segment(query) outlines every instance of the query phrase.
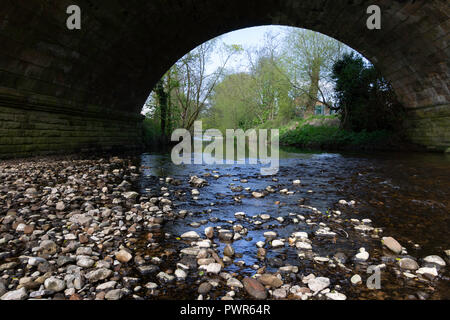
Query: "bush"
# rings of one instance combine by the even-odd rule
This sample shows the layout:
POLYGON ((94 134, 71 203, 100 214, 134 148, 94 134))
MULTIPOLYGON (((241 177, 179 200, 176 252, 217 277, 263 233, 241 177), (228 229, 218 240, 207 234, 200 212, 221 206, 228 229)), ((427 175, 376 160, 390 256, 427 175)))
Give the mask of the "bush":
POLYGON ((401 128, 404 115, 404 109, 397 99, 394 91, 390 83, 386 81, 374 66, 365 64, 362 58, 353 54, 345 54, 341 59, 334 64, 332 76, 335 86, 337 105, 341 114, 342 126, 345 129, 359 132, 363 130, 372 131, 384 130, 397 131, 401 128))
POLYGON ((280 137, 281 144, 315 148, 334 149, 345 147, 357 147, 372 148, 370 147, 386 143, 392 135, 391 131, 381 130, 369 132, 365 130, 358 132, 349 131, 334 127, 305 125, 293 130, 284 132, 280 137))
POLYGON ((162 134, 161 128, 159 123, 155 120, 149 118, 145 118, 143 122, 143 132, 144 142, 147 148, 158 146, 161 144, 162 134))

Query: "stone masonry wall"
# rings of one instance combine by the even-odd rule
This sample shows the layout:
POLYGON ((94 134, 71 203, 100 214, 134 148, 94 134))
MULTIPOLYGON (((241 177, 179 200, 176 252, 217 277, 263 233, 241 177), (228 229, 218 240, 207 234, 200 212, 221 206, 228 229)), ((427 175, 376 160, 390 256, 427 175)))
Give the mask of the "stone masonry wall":
POLYGON ((407 134, 412 142, 425 146, 431 151, 441 151, 450 152, 450 105, 441 105, 432 107, 410 110, 406 119, 407 134))
POLYGON ((90 108, 89 112, 64 108, 52 106, 34 106, 26 105, 12 107, 11 101, 6 102, 4 99, 0 99, 0 159, 52 154, 60 154, 83 151, 96 151, 118 149, 135 149, 142 146, 142 121, 141 117, 121 114, 111 114, 100 109, 90 108))

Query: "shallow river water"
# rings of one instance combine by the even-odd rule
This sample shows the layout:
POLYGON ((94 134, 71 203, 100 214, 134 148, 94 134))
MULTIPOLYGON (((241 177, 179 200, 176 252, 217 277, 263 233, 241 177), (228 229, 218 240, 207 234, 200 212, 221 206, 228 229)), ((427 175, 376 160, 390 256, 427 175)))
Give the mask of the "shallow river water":
MULTIPOLYGON (((332 287, 336 287, 350 299, 408 299, 424 297, 435 299, 450 299, 448 259, 443 251, 450 249, 450 157, 442 154, 398 153, 361 154, 357 153, 307 153, 296 150, 289 150, 280 153, 280 171, 274 176, 261 176, 259 165, 173 165, 169 155, 143 154, 139 160, 141 167, 141 177, 136 187, 141 193, 151 196, 161 196, 161 187, 168 187, 176 210, 188 210, 185 219, 175 219, 165 224, 163 232, 167 234, 159 249, 181 250, 190 244, 177 238, 183 233, 194 230, 204 237, 204 229, 209 226, 232 230, 233 225, 237 223, 248 229, 248 234, 231 243, 237 254, 233 263, 225 266, 224 270, 235 274, 238 279, 256 274, 256 267, 266 266, 266 272, 275 273, 280 266, 290 265, 299 267, 298 274, 305 276, 311 273, 331 279, 332 287), (382 247, 380 238, 384 236, 393 236, 422 267, 421 259, 428 255, 438 255, 447 260, 447 266, 434 281, 421 281, 416 278, 408 279, 396 265, 399 256, 394 256, 382 247), (278 238, 288 239, 293 232, 306 231, 312 241, 313 255, 299 256, 299 251, 293 246, 286 245, 278 249, 267 247, 267 255, 264 260, 258 260, 256 242, 265 240, 263 232, 275 231, 278 238), (387 268, 382 269, 381 290, 370 290, 365 286, 365 281, 370 275, 366 271, 368 265, 377 265, 387 263, 387 268), (371 226, 383 229, 379 237, 354 230, 351 219, 372 219, 371 226), (347 255, 346 270, 329 263, 314 261, 314 256, 331 258, 338 252, 347 255), (197 189, 201 192, 197 199, 192 196, 188 178, 194 175, 206 179, 209 185, 197 189), (330 239, 314 236, 322 221, 338 235, 330 239), (371 254, 369 260, 364 264, 353 262, 352 258, 362 246, 371 254), (268 185, 276 191, 268 194, 263 198, 252 198, 252 191, 264 191, 268 185), (355 274, 361 275, 364 284, 356 286, 349 285, 349 279, 355 274), (167 185, 164 180, 166 176, 182 181, 179 186, 167 185), (356 204, 352 206, 337 204, 342 199, 348 201, 354 200, 356 204), (235 212, 244 212, 247 218, 236 221, 235 212), (303 216, 306 220, 292 222, 297 215, 303 216), (294 194, 282 194, 278 191, 286 188, 294 194), (260 214, 270 214, 269 220, 261 220, 260 214), (342 214, 338 217, 332 215, 332 210, 339 210, 342 214), (301 179, 301 184, 294 185, 293 180, 301 179), (321 213, 314 212, 308 207, 317 208, 321 213), (280 223, 279 216, 285 220, 280 223)), ((196 298, 198 285, 193 285, 188 278, 184 284, 166 288, 158 298, 196 298)), ((219 252, 223 252, 224 242, 214 239, 219 252)), ((166 267, 175 269, 177 261, 168 259, 166 267)), ((222 296, 228 288, 218 289, 217 297, 222 296)), ((292 277, 292 284, 302 281, 292 277)), ((143 241, 141 251, 147 250, 143 241)))

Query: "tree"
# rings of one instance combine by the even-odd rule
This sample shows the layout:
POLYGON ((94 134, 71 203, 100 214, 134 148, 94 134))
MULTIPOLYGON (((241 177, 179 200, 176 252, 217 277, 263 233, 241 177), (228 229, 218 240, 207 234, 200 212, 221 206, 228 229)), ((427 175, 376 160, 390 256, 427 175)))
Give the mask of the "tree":
POLYGON ((285 65, 283 65, 280 56, 278 39, 280 34, 274 34, 269 32, 265 34, 265 40, 262 48, 254 48, 246 51, 250 68, 249 73, 254 81, 254 88, 256 97, 257 113, 259 120, 259 124, 263 124, 269 121, 279 120, 282 122, 292 117, 294 105, 292 97, 290 96, 291 90, 291 85, 286 75, 285 65))
POLYGON ((305 116, 313 115, 315 110, 316 103, 319 102, 331 108, 334 108, 330 101, 332 95, 331 76, 331 70, 334 63, 341 57, 343 53, 349 50, 346 46, 334 39, 319 33, 307 30, 295 29, 291 29, 286 36, 283 57, 283 61, 286 66, 287 76, 295 91, 296 98, 305 103, 305 116))
POLYGON ((211 106, 204 115, 206 119, 206 126, 212 128, 216 128, 225 132, 225 129, 238 129, 236 128, 248 129, 252 127, 256 124, 258 116, 258 107, 255 92, 255 83, 253 78, 247 73, 242 72, 228 75, 217 85, 211 98, 211 106))
POLYGON ((359 131, 363 130, 372 131, 385 129, 390 130, 397 130, 401 125, 401 121, 404 111, 402 106, 398 101, 391 85, 378 71, 373 65, 365 63, 361 56, 352 53, 346 54, 338 61, 334 65, 332 69, 332 78, 335 84, 335 96, 339 110, 342 116, 342 125, 344 129, 355 131, 359 131))
POLYGON ((201 45, 186 55, 174 65, 174 74, 176 75, 178 84, 174 89, 174 94, 177 106, 180 112, 180 127, 190 130, 202 111, 206 106, 209 98, 219 80, 223 77, 227 63, 233 54, 241 49, 237 46, 229 46, 223 45, 222 52, 224 57, 220 66, 213 73, 207 74, 207 65, 210 61, 212 54, 216 48, 218 43, 218 37, 201 45))

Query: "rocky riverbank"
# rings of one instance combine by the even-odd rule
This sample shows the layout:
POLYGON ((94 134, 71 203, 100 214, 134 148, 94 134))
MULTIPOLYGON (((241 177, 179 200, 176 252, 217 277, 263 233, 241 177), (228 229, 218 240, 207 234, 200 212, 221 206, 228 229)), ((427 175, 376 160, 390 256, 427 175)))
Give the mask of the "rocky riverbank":
MULTIPOLYGON (((237 210, 230 221, 210 216, 211 208, 195 212, 183 208, 186 197, 193 203, 202 197, 203 191, 224 177, 218 170, 197 177, 189 175, 181 179, 168 176, 156 177, 153 187, 141 193, 138 184, 143 168, 132 158, 93 158, 89 160, 50 158, 0 162, 0 300, 46 299, 95 300, 142 299, 299 299, 322 299, 339 300, 365 298, 385 299, 384 289, 408 287, 408 293, 397 298, 422 299, 434 298, 435 285, 448 279, 449 250, 424 257, 414 257, 390 235, 384 235, 382 228, 374 226, 370 219, 349 217, 359 202, 351 199, 338 201, 333 210, 323 212, 306 204, 298 189, 302 185, 301 177, 291 177, 289 184, 280 184, 277 177, 270 178, 267 186, 261 190, 245 186, 253 177, 234 177, 236 184, 230 185, 237 208, 243 199, 262 200, 267 197, 276 197, 279 206, 288 197, 298 197, 296 208, 286 216, 279 216, 269 211, 253 215, 237 210), (240 243, 251 241, 253 232, 260 232, 265 238, 246 250, 245 254, 254 256, 256 262, 250 265, 243 261, 240 243), (371 266, 380 271, 382 286, 380 290, 366 288, 366 280, 371 274, 366 271, 371 266), (186 231, 179 234, 168 233, 168 225, 186 223, 186 231), (335 254, 321 255, 321 248, 325 245, 336 244, 335 254), (359 244, 356 251, 349 244, 359 244), (295 262, 287 258, 295 254, 295 262)), ((212 206, 220 204, 220 197, 210 199, 212 206)))

